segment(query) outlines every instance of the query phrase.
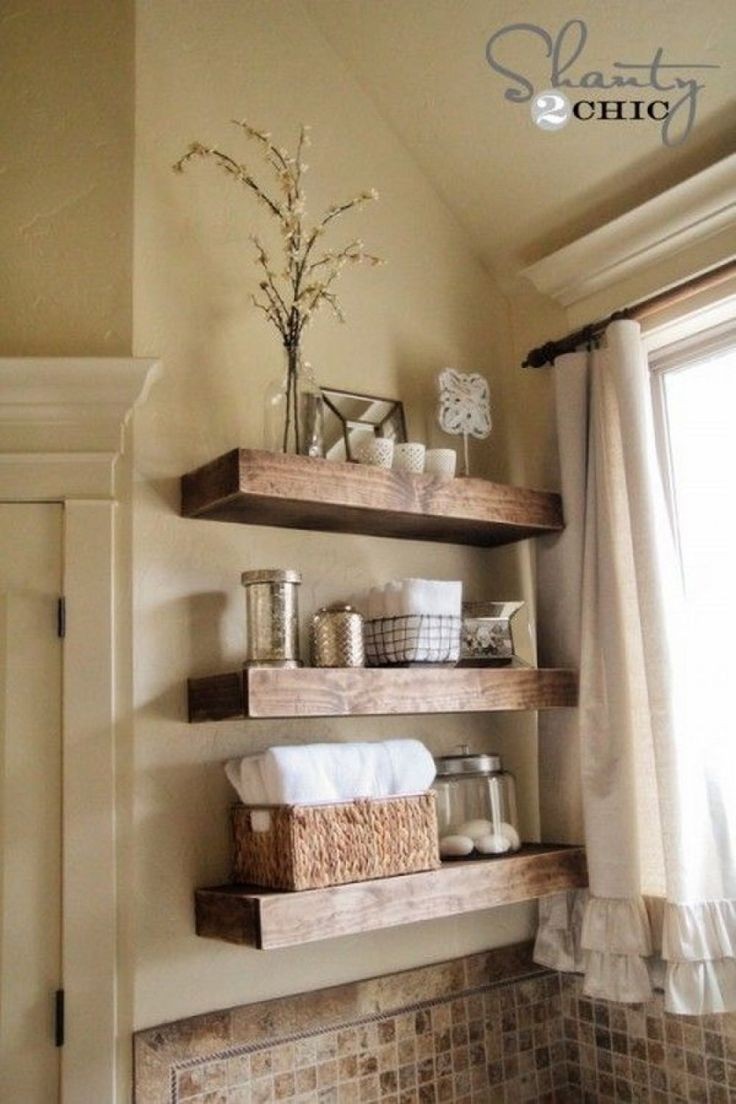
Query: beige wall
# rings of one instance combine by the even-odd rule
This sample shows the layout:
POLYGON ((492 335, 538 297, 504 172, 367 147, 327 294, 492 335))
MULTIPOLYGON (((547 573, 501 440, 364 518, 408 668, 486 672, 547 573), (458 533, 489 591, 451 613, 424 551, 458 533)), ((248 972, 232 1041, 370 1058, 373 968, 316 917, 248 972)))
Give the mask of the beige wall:
POLYGON ((0 225, 0 353, 4 355, 117 355, 131 352, 133 125, 133 0, 5 0, 2 6, 2 33, 0 37, 0 98, 3 120, 3 151, 0 194, 3 215, 0 225))
MULTIPOLYGON (((391 970, 521 938, 529 932, 534 909, 526 906, 266 954, 195 938, 192 929, 192 886, 220 882, 228 872, 227 807, 231 799, 220 765, 226 757, 258 750, 273 742, 417 735, 439 753, 462 741, 499 750, 518 773, 527 835, 537 829, 535 728, 532 717, 442 717, 340 721, 231 723, 190 727, 185 723, 185 677, 239 666, 243 653, 241 570, 257 566, 295 566, 303 572, 302 613, 375 582, 405 574, 464 578, 469 597, 517 595, 531 579, 526 549, 494 553, 448 546, 185 521, 177 518, 178 475, 238 444, 260 446, 264 388, 281 368, 280 346, 248 300, 255 278, 248 235, 269 229, 246 195, 204 163, 177 177, 169 166, 194 138, 252 155, 227 120, 244 115, 288 144, 303 120, 314 127, 307 195, 313 210, 368 186, 378 187, 382 201, 346 226, 389 262, 381 269, 349 272, 341 288, 348 324, 319 320, 309 338, 308 352, 322 383, 399 395, 407 405, 411 434, 434 437, 435 373, 448 364, 489 374, 494 392, 496 427, 489 443, 474 450, 479 469, 503 479, 510 474, 508 443, 514 441, 514 466, 522 472, 521 411, 505 398, 506 379, 514 373, 507 309, 450 214, 297 3, 211 2, 206 5, 159 1, 138 8, 134 351, 162 357, 165 374, 136 418, 135 599, 135 1022, 139 1027, 201 1011, 391 970)), ((543 483, 548 475, 538 462, 534 471, 543 483)))
MULTIPOLYGON (((130 1027, 449 957, 522 938, 531 930, 535 908, 523 906, 266 955, 196 939, 192 931, 192 888, 227 876, 227 790, 219 764, 228 756, 257 750, 275 741, 419 735, 438 753, 463 740, 500 751, 519 779, 525 834, 534 835, 538 825, 535 723, 527 716, 224 724, 191 728, 185 722, 185 677, 237 666, 243 655, 243 624, 239 572, 248 566, 295 565, 304 572, 302 612, 376 581, 408 573, 464 578, 470 597, 532 595, 533 547, 490 552, 424 544, 179 521, 177 514, 179 474, 237 444, 259 445, 264 387, 280 369, 280 353, 274 337, 247 304, 254 277, 248 235, 258 222, 250 202, 203 164, 179 179, 169 166, 194 136, 238 145, 227 119, 243 114, 289 141, 302 120, 315 127, 308 192, 314 208, 373 184, 383 201, 350 226, 389 261, 387 268, 350 273, 341 289, 349 324, 319 321, 307 347, 322 382, 400 395, 407 405, 411 433, 439 442, 433 419, 435 373, 448 364, 489 374, 496 422, 491 441, 473 451, 479 473, 541 488, 557 486, 549 372, 520 372, 518 362, 528 348, 578 322, 525 286, 515 285, 506 302, 476 260, 463 231, 298 3, 287 0, 153 0, 137 4, 138 60, 133 80, 133 0, 5 0, 0 77, 7 151, 0 180, 3 202, 0 345, 2 354, 119 354, 161 356, 165 372, 135 424, 137 454, 133 547, 127 545, 128 506, 119 511, 121 583, 132 554, 135 574, 135 709, 118 748, 121 934, 121 1065, 126 1068, 130 1027), (138 145, 133 154, 134 88, 138 145)), ((586 318, 656 289, 665 279, 660 269, 579 309, 586 318)), ((679 256, 673 280, 720 258, 679 256)), ((551 821, 564 822, 564 795, 542 793, 551 821)), ((119 672, 120 698, 132 695, 126 670, 119 672)), ((123 468, 118 487, 126 498, 130 472, 123 468)), ((126 597, 119 622, 128 631, 126 597)))

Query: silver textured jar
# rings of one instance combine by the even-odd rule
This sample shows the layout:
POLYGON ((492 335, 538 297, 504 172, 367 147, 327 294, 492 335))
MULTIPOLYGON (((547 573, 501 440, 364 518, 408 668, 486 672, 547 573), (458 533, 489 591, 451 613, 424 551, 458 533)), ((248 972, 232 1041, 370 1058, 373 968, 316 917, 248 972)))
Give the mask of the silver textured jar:
POLYGON ((334 605, 318 610, 312 619, 310 629, 310 646, 311 662, 313 666, 325 668, 345 668, 364 667, 365 657, 363 633, 363 616, 350 605, 334 605))
POLYGON ((261 666, 291 668, 299 667, 298 600, 297 588, 301 581, 301 574, 295 570, 263 569, 243 572, 240 579, 246 594, 247 640, 246 666, 261 666))

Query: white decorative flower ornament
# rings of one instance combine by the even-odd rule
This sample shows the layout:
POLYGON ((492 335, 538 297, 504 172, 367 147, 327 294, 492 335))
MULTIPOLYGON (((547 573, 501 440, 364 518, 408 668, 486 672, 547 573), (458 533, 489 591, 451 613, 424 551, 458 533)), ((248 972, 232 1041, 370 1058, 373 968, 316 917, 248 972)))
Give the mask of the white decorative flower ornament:
POLYGON ((469 435, 479 440, 489 436, 492 426, 489 385, 487 380, 479 374, 464 374, 449 368, 441 372, 438 378, 439 386, 439 425, 446 432, 453 435, 462 435, 464 439, 465 453, 465 473, 468 474, 468 455, 467 442, 469 435))

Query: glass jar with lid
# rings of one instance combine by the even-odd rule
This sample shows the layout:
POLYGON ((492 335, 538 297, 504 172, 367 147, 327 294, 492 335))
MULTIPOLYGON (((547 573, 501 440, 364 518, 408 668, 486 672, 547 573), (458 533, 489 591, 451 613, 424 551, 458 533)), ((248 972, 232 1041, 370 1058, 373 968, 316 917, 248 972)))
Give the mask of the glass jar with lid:
POLYGON ((259 569, 242 572, 241 579, 246 595, 247 629, 247 655, 245 666, 293 668, 300 667, 298 625, 298 600, 297 591, 301 581, 301 573, 291 569, 259 569))
POLYGON ((493 856, 519 850, 521 843, 519 832, 514 775, 503 770, 500 757, 493 753, 473 753, 467 745, 461 745, 457 753, 436 758, 437 775, 433 786, 436 792, 441 855, 443 859, 493 856))

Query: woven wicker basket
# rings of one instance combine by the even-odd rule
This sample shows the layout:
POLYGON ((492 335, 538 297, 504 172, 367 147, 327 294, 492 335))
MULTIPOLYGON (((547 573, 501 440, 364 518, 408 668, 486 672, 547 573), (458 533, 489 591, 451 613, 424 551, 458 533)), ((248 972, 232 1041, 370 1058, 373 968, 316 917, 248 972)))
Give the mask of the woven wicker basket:
POLYGON ((315 805, 257 807, 237 805, 233 809, 233 881, 286 890, 303 890, 385 877, 439 868, 438 835, 434 791, 419 795, 315 805))

